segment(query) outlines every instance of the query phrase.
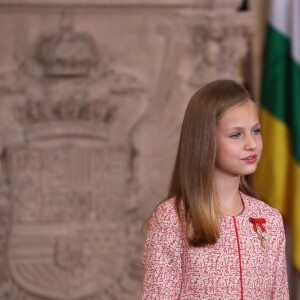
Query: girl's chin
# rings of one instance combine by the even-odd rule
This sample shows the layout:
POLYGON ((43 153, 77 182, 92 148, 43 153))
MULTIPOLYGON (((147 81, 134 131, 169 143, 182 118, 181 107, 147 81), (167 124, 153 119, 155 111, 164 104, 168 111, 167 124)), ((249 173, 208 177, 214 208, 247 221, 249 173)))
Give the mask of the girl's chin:
POLYGON ((241 175, 249 175, 254 174, 257 168, 256 167, 251 170, 247 171, 245 171, 244 174, 241 175))

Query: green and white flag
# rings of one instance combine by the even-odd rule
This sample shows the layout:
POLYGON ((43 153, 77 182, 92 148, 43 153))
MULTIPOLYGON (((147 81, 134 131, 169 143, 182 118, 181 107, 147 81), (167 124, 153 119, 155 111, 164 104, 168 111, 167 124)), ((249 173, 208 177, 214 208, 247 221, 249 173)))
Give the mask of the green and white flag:
POLYGON ((261 101, 261 119, 264 148, 261 162, 255 177, 256 186, 261 198, 280 211, 291 226, 293 239, 293 260, 296 267, 300 270, 300 0, 271 0, 270 5, 270 14, 266 37, 265 52, 263 66, 261 101))

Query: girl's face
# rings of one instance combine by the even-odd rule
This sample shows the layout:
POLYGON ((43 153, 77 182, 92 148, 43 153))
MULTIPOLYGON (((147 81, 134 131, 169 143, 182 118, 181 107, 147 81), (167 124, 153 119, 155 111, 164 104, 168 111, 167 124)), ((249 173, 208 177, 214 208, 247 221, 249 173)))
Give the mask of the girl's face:
POLYGON ((219 120, 217 125, 216 142, 217 151, 216 152, 216 158, 215 171, 220 173, 234 176, 247 175, 253 173, 256 169, 261 156, 262 148, 262 141, 258 113, 256 105, 252 101, 248 101, 245 103, 228 110, 219 120))

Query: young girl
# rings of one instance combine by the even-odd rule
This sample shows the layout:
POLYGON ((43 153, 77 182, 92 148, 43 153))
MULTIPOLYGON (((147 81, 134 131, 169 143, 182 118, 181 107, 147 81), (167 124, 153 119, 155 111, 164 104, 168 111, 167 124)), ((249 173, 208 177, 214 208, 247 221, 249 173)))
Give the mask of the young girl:
POLYGON ((254 197, 249 175, 255 171, 261 155, 262 143, 257 107, 250 95, 247 91, 232 80, 218 80, 208 84, 195 93, 191 99, 185 113, 176 159, 167 199, 157 206, 152 216, 144 249, 143 261, 145 274, 143 284, 142 299, 165 300, 185 299, 189 300, 198 299, 266 299, 283 300, 288 299, 285 247, 285 236, 282 218, 279 212, 254 197))

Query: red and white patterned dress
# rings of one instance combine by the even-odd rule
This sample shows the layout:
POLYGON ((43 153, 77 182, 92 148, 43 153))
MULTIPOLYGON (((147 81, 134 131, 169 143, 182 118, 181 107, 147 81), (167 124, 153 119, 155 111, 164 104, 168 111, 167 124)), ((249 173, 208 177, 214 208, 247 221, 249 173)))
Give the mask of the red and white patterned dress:
POLYGON ((174 199, 167 200, 158 206, 155 213, 152 217, 148 232, 143 255, 144 277, 142 296, 142 300, 173 300, 180 299, 184 300, 203 299, 233 299, 257 299, 262 300, 266 299, 283 300, 289 299, 288 292, 285 249, 285 236, 282 218, 279 212, 261 201, 243 194, 244 210, 242 214, 236 217, 230 216, 220 217, 220 238, 216 244, 198 248, 189 246, 187 240, 183 234, 175 208, 175 203, 174 199), (263 225, 266 230, 263 234, 266 241, 264 248, 249 218, 263 218, 267 221, 263 225))

